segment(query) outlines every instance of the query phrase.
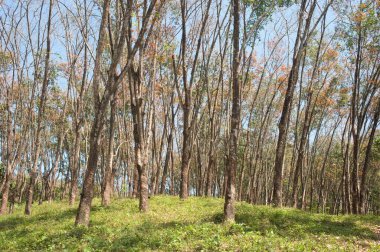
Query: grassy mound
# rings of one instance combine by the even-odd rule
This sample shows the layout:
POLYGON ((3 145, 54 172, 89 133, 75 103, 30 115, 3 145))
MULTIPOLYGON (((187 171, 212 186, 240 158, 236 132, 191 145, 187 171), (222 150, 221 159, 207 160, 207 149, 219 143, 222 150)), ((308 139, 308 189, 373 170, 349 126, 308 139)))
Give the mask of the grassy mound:
POLYGON ((92 211, 90 228, 74 227, 76 207, 69 207, 67 202, 38 205, 33 205, 33 212, 31 216, 24 216, 22 212, 23 206, 18 206, 15 214, 7 216, 0 216, 0 251, 50 250, 87 251, 97 250, 130 251, 328 251, 380 251, 380 238, 377 232, 380 225, 380 218, 375 216, 333 216, 318 214, 312 214, 288 208, 276 209, 264 206, 254 206, 244 203, 237 203, 237 220, 235 224, 222 224, 223 200, 212 198, 200 198, 192 197, 185 201, 180 201, 177 197, 160 196, 150 199, 150 211, 145 214, 138 213, 138 201, 133 199, 124 199, 114 200, 110 207, 100 207, 100 200, 95 200, 92 211))

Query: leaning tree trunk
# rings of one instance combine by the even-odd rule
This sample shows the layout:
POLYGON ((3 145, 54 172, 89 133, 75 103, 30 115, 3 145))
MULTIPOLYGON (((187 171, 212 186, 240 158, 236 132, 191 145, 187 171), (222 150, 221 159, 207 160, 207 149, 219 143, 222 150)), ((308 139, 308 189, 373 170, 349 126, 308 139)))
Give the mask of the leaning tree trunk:
POLYGON ((292 66, 288 79, 288 83, 286 92, 279 124, 279 131, 276 152, 273 182, 274 186, 273 191, 273 197, 272 202, 274 206, 282 206, 283 202, 282 196, 283 178, 283 166, 285 157, 285 153, 289 122, 295 87, 298 80, 298 73, 300 64, 306 43, 310 35, 309 30, 310 25, 314 10, 316 5, 316 1, 313 1, 310 6, 306 21, 304 26, 303 18, 308 0, 303 0, 301 4, 298 20, 298 28, 297 35, 294 47, 292 66))
POLYGON ((101 76, 101 63, 103 51, 105 50, 106 44, 106 32, 107 22, 110 6, 110 0, 106 0, 103 4, 103 9, 102 18, 99 31, 99 36, 96 54, 95 64, 93 74, 93 90, 95 99, 94 103, 95 111, 95 117, 92 125, 89 142, 89 153, 86 172, 85 173, 82 192, 79 206, 76 217, 75 224, 89 226, 90 212, 93 194, 94 180, 95 173, 98 161, 100 142, 100 136, 104 123, 103 121, 108 101, 103 98, 101 102, 98 95, 101 76))
POLYGON ((380 99, 378 102, 373 120, 372 128, 370 134, 368 144, 366 150, 365 158, 362 170, 362 174, 360 186, 360 195, 359 210, 361 214, 365 213, 365 194, 367 187, 366 183, 369 165, 371 158, 371 151, 377 126, 379 121, 380 113, 380 99))
POLYGON ((83 225, 88 226, 90 218, 90 212, 93 194, 94 183, 95 177, 95 173, 98 162, 99 151, 100 141, 100 134, 101 128, 100 117, 99 112, 96 113, 93 126, 91 131, 90 140, 90 148, 86 171, 85 174, 82 192, 79 207, 77 213, 75 224, 78 225, 83 225))

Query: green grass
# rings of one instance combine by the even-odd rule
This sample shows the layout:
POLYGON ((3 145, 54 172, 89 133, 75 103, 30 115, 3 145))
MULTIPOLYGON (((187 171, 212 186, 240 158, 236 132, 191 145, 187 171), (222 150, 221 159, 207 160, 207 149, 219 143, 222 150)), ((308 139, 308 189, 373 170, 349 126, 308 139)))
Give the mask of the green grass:
POLYGON ((318 214, 312 214, 288 208, 276 209, 264 206, 254 206, 244 203, 237 203, 236 224, 223 224, 223 199, 192 197, 185 201, 181 201, 177 197, 159 196, 150 199, 150 212, 143 214, 138 212, 138 201, 134 199, 117 199, 108 207, 101 207, 99 200, 95 199, 91 214, 91 224, 89 228, 79 227, 74 227, 76 207, 69 207, 67 202, 38 205, 33 205, 33 212, 31 216, 24 216, 22 212, 24 206, 18 206, 14 214, 6 216, 0 216, 0 251, 50 250, 85 251, 111 250, 116 251, 364 251, 380 251, 380 238, 376 232, 380 225, 380 218, 375 216, 334 216, 318 214))

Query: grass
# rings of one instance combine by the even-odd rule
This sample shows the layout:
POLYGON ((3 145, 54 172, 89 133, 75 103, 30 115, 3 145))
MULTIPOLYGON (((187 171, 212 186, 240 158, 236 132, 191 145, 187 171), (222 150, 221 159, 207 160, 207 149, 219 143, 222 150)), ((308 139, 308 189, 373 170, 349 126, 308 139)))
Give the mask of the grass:
POLYGON ((372 216, 334 216, 319 214, 312 214, 289 208, 275 209, 264 206, 253 206, 246 203, 237 203, 236 224, 223 224, 223 199, 192 197, 185 201, 181 201, 176 197, 158 196, 150 199, 150 212, 143 214, 138 212, 138 201, 134 199, 117 199, 108 207, 101 207, 99 200, 95 199, 91 214, 91 224, 89 228, 79 227, 73 227, 77 207, 69 207, 67 202, 60 202, 33 206, 32 216, 23 216, 23 206, 18 206, 14 214, 6 216, 0 216, 0 251, 22 251, 29 250, 60 251, 64 250, 71 251, 221 251, 380 251, 380 238, 377 232, 380 225, 380 217, 372 216))

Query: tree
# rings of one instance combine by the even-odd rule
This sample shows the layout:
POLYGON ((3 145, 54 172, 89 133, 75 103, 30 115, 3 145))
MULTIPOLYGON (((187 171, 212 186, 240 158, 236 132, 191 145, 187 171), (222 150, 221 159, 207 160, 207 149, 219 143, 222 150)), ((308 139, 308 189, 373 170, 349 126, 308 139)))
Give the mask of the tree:
MULTIPOLYGON (((34 147, 35 145, 34 151, 33 162, 31 171, 30 176, 30 181, 28 186, 26 199, 25 210, 25 215, 31 215, 31 208, 33 200, 34 188, 36 180, 37 174, 37 167, 39 159, 41 148, 40 144, 41 138, 43 118, 44 117, 45 105, 47 94, 47 89, 49 81, 49 72, 50 54, 51 42, 50 38, 51 30, 52 12, 53 4, 53 0, 49 0, 49 11, 47 25, 46 53, 45 58, 45 63, 44 72, 41 91, 37 121, 36 138, 35 136, 34 147)), ((39 71, 36 68, 35 71, 39 71)))
POLYGON ((282 206, 283 202, 282 196, 283 178, 283 168, 288 130, 290 116, 295 86, 298 80, 302 56, 304 55, 306 46, 311 34, 322 17, 327 11, 332 2, 329 2, 322 11, 322 15, 318 19, 314 26, 311 26, 312 19, 316 5, 316 1, 307 1, 303 0, 300 7, 298 19, 298 28, 293 51, 292 66, 288 78, 288 82, 280 120, 278 127, 279 131, 277 143, 275 165, 274 169, 275 173, 273 179, 274 183, 273 194, 273 206, 282 206), (306 11, 307 6, 309 6, 306 19, 304 21, 304 14, 306 11))
POLYGON ((235 0, 232 2, 233 16, 233 51, 232 74, 232 98, 233 96, 232 109, 231 124, 229 140, 229 155, 227 161, 227 189, 225 198, 224 211, 224 217, 226 221, 234 221, 235 217, 235 205, 234 207, 235 197, 236 175, 238 152, 238 144, 240 124, 240 88, 238 72, 239 66, 239 18, 240 20, 239 11, 239 0, 235 0))

